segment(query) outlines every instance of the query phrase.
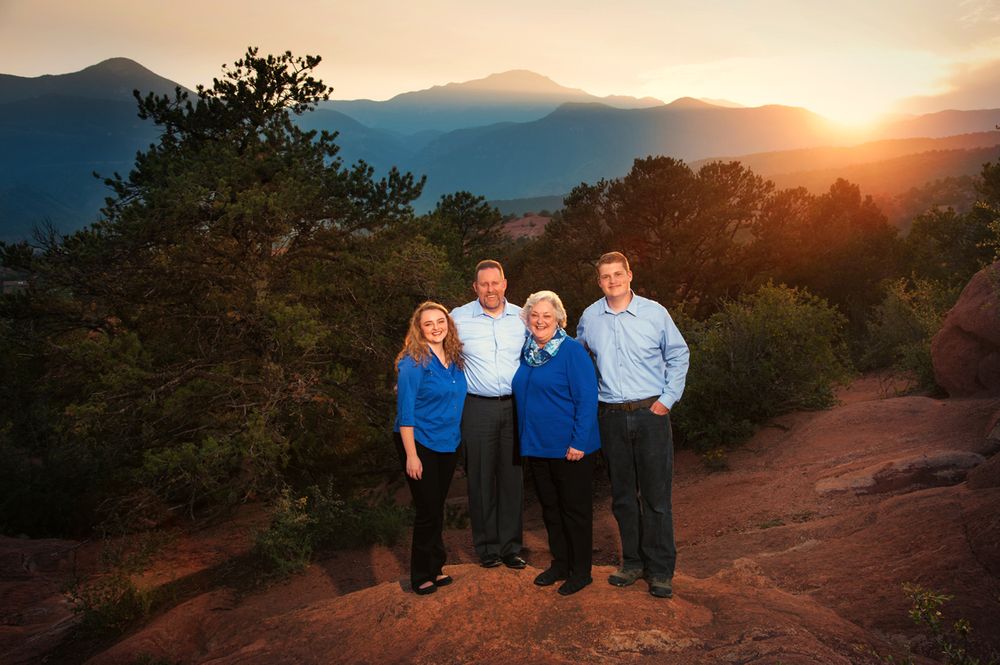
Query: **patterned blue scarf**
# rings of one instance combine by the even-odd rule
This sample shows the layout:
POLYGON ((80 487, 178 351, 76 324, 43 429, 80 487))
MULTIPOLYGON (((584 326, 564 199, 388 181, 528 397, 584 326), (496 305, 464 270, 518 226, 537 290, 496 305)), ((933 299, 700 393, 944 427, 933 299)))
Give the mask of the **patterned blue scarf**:
POLYGON ((526 363, 532 367, 538 367, 546 363, 557 354, 562 343, 567 337, 567 333, 561 328, 557 328, 551 339, 547 342, 543 348, 539 347, 533 336, 529 335, 526 339, 522 351, 522 355, 526 363))

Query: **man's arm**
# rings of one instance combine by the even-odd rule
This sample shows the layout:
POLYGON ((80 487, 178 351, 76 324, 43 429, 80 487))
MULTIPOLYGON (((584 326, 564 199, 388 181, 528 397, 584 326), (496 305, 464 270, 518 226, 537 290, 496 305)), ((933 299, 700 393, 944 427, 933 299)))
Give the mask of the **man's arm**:
POLYGON ((651 410, 660 415, 665 415, 681 397, 685 386, 690 354, 689 349, 679 330, 668 313, 664 308, 661 337, 661 351, 664 363, 664 388, 660 397, 651 410))

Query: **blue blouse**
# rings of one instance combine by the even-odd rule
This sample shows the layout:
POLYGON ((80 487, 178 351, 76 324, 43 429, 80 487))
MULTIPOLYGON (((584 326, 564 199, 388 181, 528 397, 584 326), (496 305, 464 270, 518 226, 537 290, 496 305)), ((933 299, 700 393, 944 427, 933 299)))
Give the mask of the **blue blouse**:
POLYGON ((419 364, 409 355, 399 361, 397 385, 397 414, 393 430, 398 432, 402 426, 413 426, 415 439, 420 444, 437 452, 453 452, 457 449, 461 439, 460 425, 467 389, 465 373, 453 363, 446 369, 433 353, 426 365, 419 364))
POLYGON ((531 367, 522 359, 512 383, 517 408, 521 455, 548 458, 564 458, 569 446, 588 455, 601 447, 598 423, 598 391, 595 369, 588 353, 580 343, 571 338, 566 338, 555 356, 541 366, 531 367))

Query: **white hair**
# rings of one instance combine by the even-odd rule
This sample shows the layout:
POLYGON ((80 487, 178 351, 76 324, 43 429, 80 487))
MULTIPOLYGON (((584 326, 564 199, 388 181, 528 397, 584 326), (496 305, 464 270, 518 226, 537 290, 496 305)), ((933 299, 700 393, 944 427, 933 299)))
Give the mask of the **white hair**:
POLYGON ((554 291, 544 290, 533 293, 528 297, 523 306, 520 315, 525 324, 527 325, 531 310, 535 305, 541 301, 547 301, 552 305, 557 319, 557 323, 560 328, 565 328, 567 321, 567 315, 561 299, 554 291))

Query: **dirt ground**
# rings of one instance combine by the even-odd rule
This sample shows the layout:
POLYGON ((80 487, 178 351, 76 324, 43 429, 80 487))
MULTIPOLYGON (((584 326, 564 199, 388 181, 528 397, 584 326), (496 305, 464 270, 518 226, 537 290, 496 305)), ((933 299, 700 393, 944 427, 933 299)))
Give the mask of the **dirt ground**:
MULTIPOLYGON (((1000 399, 935 399, 919 396, 894 397, 891 383, 866 376, 842 391, 836 408, 781 417, 727 457, 728 469, 712 472, 691 451, 678 451, 675 462, 674 511, 679 557, 673 600, 652 599, 644 581, 622 590, 604 582, 619 560, 618 539, 603 471, 595 488, 594 585, 567 599, 530 582, 550 562, 540 511, 529 488, 525 516, 525 571, 479 568, 467 529, 449 529, 445 534, 454 584, 424 598, 410 593, 407 571, 408 544, 338 552, 314 563, 305 573, 249 594, 212 583, 214 571, 238 561, 267 517, 261 507, 248 507, 230 521, 194 532, 175 534, 137 584, 177 590, 177 602, 112 645, 72 644, 74 617, 61 590, 72 575, 97 569, 98 543, 0 538, 0 662, 183 663, 475 663, 483 662, 846 663, 882 662, 877 655, 931 654, 929 641, 907 616, 910 604, 901 587, 907 581, 954 597, 945 607, 946 619, 969 619, 980 649, 1000 649, 1000 436, 1000 399)), ((462 509, 465 480, 458 475, 450 501, 462 509)))

